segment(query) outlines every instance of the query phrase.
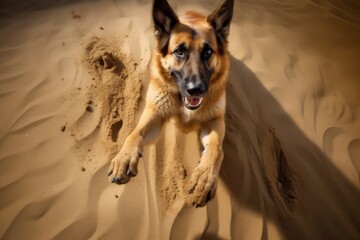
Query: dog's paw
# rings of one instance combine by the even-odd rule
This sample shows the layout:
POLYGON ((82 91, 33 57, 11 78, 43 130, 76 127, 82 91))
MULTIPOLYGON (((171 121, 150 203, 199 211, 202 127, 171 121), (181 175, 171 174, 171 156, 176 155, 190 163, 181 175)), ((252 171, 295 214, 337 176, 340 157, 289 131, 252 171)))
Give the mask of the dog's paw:
POLYGON ((122 151, 116 155, 111 161, 108 173, 109 178, 110 182, 120 184, 124 184, 128 182, 131 178, 132 177, 136 176, 138 172, 137 167, 139 158, 143 156, 142 155, 139 151, 132 151, 124 152, 122 151))
POLYGON ((187 193, 188 193, 186 201, 188 204, 197 207, 201 207, 205 206, 207 202, 211 200, 214 196, 216 191, 217 185, 217 174, 215 174, 213 170, 213 166, 202 166, 201 164, 195 168, 193 173, 187 185, 187 193))

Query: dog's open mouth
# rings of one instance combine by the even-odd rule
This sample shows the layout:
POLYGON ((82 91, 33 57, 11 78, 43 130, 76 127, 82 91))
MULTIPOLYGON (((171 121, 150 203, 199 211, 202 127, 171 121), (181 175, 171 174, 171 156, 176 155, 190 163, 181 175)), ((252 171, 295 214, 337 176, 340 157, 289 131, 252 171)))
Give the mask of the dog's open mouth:
POLYGON ((189 109, 191 110, 195 110, 199 108, 202 103, 203 98, 201 97, 183 97, 184 101, 184 105, 189 109))

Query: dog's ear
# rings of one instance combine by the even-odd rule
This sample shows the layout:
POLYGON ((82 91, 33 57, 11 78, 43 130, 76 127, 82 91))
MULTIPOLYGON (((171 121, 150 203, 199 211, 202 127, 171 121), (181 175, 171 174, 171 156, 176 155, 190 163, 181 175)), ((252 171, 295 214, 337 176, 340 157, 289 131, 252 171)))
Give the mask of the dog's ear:
POLYGON ((155 30, 155 37, 158 39, 159 43, 160 51, 164 54, 166 54, 168 41, 171 31, 175 25, 179 22, 179 20, 177 16, 167 1, 168 0, 154 0, 153 5, 153 12, 152 10, 153 19, 155 30))
POLYGON ((234 1, 235 0, 224 0, 220 6, 211 14, 208 16, 207 20, 213 27, 215 31, 219 46, 220 52, 224 53, 227 42, 227 38, 229 34, 230 23, 233 15, 234 1))

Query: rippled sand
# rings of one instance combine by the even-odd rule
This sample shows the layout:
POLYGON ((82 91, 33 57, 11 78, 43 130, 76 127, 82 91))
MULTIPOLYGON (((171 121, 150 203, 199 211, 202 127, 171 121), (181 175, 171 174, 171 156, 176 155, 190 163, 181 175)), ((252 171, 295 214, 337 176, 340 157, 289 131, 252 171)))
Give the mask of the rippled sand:
MULTIPOLYGON (((229 40, 232 59, 227 101, 225 155, 216 197, 204 209, 185 206, 183 188, 200 156, 200 147, 195 133, 182 134, 171 124, 165 125, 158 143, 147 147, 139 166, 139 174, 126 185, 111 185, 107 178, 107 167, 112 157, 119 150, 124 139, 134 127, 142 111, 148 79, 148 65, 154 44, 150 1, 75 1, 15 0, 0 4, 0 239, 259 239, 360 239, 360 67, 360 5, 357 0, 291 1, 268 0, 237 1, 229 40)), ((180 14, 191 8, 209 14, 220 1, 210 0, 188 1, 170 1, 175 10, 180 14)))

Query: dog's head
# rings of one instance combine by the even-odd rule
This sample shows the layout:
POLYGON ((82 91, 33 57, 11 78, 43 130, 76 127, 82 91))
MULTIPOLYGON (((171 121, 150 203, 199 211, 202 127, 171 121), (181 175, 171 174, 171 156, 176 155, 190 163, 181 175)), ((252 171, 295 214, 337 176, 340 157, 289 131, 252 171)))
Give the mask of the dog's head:
POLYGON ((176 81, 180 93, 184 104, 188 109, 193 110, 199 108, 209 88, 212 79, 215 74, 218 63, 227 52, 227 39, 229 32, 229 28, 233 13, 234 0, 224 0, 222 3, 213 13, 206 17, 199 13, 192 11, 188 12, 183 16, 179 18, 175 13, 166 0, 154 0, 153 9, 153 18, 158 51, 161 55, 161 64, 164 70, 171 80, 176 81))

